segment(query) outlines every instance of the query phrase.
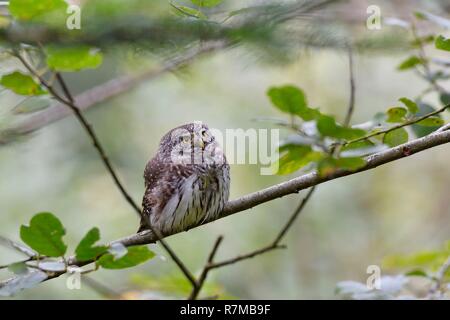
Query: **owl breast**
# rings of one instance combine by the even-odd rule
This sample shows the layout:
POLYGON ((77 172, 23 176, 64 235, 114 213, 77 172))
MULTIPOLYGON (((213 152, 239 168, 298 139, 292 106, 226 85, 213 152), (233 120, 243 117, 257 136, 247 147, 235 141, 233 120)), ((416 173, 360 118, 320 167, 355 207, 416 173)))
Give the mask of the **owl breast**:
POLYGON ((151 225, 157 228, 164 234, 174 233, 186 230, 207 220, 216 218, 222 211, 229 196, 229 167, 226 163, 219 166, 207 166, 198 168, 185 177, 177 180, 176 185, 173 187, 171 195, 163 207, 160 207, 160 212, 152 212, 149 216, 151 225))

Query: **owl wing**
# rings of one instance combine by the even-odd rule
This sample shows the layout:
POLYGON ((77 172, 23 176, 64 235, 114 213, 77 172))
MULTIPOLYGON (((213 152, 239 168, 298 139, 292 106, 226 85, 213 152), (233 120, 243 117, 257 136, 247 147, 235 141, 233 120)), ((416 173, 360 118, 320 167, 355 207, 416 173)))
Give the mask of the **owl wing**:
POLYGON ((175 193, 178 186, 178 181, 192 174, 192 169, 181 165, 175 165, 169 161, 165 161, 158 157, 156 157, 148 162, 144 172, 145 185, 146 189, 144 195, 142 204, 143 208, 140 227, 138 232, 148 229, 149 215, 156 215, 160 214, 166 205, 175 193))

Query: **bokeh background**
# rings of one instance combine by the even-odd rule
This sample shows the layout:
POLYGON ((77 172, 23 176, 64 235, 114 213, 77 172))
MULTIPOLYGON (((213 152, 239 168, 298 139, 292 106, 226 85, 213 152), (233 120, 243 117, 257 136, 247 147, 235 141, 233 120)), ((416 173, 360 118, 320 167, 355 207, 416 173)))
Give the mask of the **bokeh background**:
MULTIPOLYGON (((334 289, 337 282, 349 279, 365 281, 367 265, 381 265, 383 257, 440 247, 450 236, 449 162, 450 150, 447 144, 382 167, 321 185, 284 241, 289 247, 285 250, 274 251, 244 262, 214 271, 210 276, 212 291, 229 297, 257 299, 292 299, 335 298, 334 289)), ((270 128, 269 124, 254 122, 254 117, 283 117, 270 103, 266 95, 267 87, 292 83, 304 89, 312 106, 317 106, 343 120, 349 95, 348 78, 348 59, 345 51, 330 48, 301 50, 292 61, 281 63, 270 62, 243 48, 235 48, 204 57, 181 70, 144 82, 127 93, 89 109, 85 114, 97 132, 110 158, 133 197, 139 202, 144 190, 142 174, 145 164, 154 153, 163 134, 171 128, 193 120, 201 120, 218 129, 237 128, 270 128)), ((12 144, 0 146, 0 234, 19 241, 19 225, 28 223, 33 213, 51 211, 62 220, 67 229, 66 241, 73 247, 93 225, 100 228, 103 241, 109 241, 134 233, 138 226, 138 219, 117 190, 86 135, 74 117, 68 117, 12 144)), ((273 239, 303 195, 304 191, 299 194, 285 197, 193 230, 169 238, 168 242, 193 271, 200 270, 217 235, 226 237, 216 259, 227 258, 265 245, 273 239)), ((355 52, 356 106, 353 123, 364 122, 376 113, 396 104, 398 97, 414 97, 427 86, 411 72, 398 72, 395 67, 407 56, 405 52, 388 50, 355 52)), ((132 269, 116 271, 100 270, 89 277, 115 291, 133 292, 144 289, 149 296, 158 296, 163 283, 177 291, 184 285, 176 267, 158 246, 151 246, 161 255, 148 263, 132 269)), ((81 92, 119 74, 135 72, 147 63, 156 63, 151 57, 127 54, 123 52, 107 52, 105 61, 100 69, 65 75, 73 92, 81 92)), ((106 298, 100 290, 85 282, 79 291, 66 288, 66 276, 18 294, 15 299, 73 299, 106 298)), ((258 165, 231 165, 231 198, 235 198, 285 180, 290 177, 260 176, 258 165)), ((371 1, 395 16, 403 16, 420 7, 435 10, 434 1, 371 1)), ((9 106, 14 105, 14 97, 2 91, 0 98, 0 113, 6 113, 9 106)), ((0 264, 11 262, 19 258, 13 251, 0 247, 0 264)), ((365 16, 366 1, 354 1, 353 17, 365 16)), ((357 35, 371 37, 369 30, 362 28, 357 35)), ((163 290, 163 296, 177 295, 163 290)), ((435 104, 437 99, 431 96, 428 101, 435 104)))

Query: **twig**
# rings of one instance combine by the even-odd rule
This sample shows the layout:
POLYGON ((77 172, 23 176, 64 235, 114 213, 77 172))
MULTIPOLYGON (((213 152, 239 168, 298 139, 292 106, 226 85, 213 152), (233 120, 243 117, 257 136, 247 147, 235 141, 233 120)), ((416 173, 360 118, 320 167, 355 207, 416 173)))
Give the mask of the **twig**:
MULTIPOLYGON (((250 194, 228 202, 221 214, 213 219, 208 220, 192 228, 195 228, 243 211, 247 210, 259 205, 285 196, 291 194, 297 193, 301 190, 346 176, 355 174, 370 170, 382 165, 395 161, 443 144, 450 143, 450 130, 440 132, 435 132, 429 135, 389 149, 374 154, 367 157, 365 166, 356 170, 352 171, 340 169, 329 175, 325 176, 321 176, 316 172, 312 172, 250 194)), ((111 242, 112 243, 122 243, 125 247, 154 243, 160 239, 150 230, 146 230, 111 242)), ((76 260, 75 256, 71 256, 68 260, 69 266, 84 266, 94 262, 88 261, 81 262, 76 260)), ((47 280, 56 278, 63 274, 63 272, 54 272, 47 280)), ((164 237, 171 236, 169 234, 164 237)))
POLYGON ((216 241, 208 257, 207 263, 205 265, 201 273, 188 298, 190 300, 195 300, 200 292, 206 280, 207 276, 209 272, 212 268, 210 267, 213 263, 214 258, 221 243, 223 239, 223 236, 219 236, 216 241))
POLYGON ((243 255, 239 255, 235 257, 219 262, 214 263, 213 259, 219 245, 222 240, 222 236, 218 238, 214 247, 209 257, 207 264, 205 265, 197 284, 193 289, 188 299, 192 300, 196 299, 203 285, 207 275, 211 270, 219 268, 252 258, 256 256, 260 255, 273 250, 285 248, 285 246, 280 244, 281 240, 282 240, 297 218, 304 208, 306 204, 309 200, 315 189, 315 185, 309 191, 306 196, 302 200, 299 205, 291 216, 287 222, 274 239, 272 243, 262 248, 255 250, 243 255))
POLYGON ((82 279, 85 284, 86 284, 95 291, 100 294, 108 298, 120 298, 121 294, 121 293, 99 282, 98 281, 86 276, 83 276, 82 279))
MULTIPOLYGON (((133 200, 119 180, 107 156, 94 131, 81 112, 73 102, 73 98, 68 89, 63 79, 59 73, 56 74, 57 79, 63 90, 67 99, 63 97, 39 75, 35 71, 33 67, 16 51, 15 55, 29 71, 31 73, 38 78, 40 82, 57 100, 66 105, 71 109, 89 136, 95 148, 98 152, 109 173, 113 178, 116 185, 129 203, 139 216, 141 215, 141 210, 133 200)), ((156 238, 160 243, 190 282, 194 285, 195 279, 191 273, 181 260, 165 241, 163 241, 162 236, 159 231, 150 226, 149 226, 156 238)))
POLYGON ((434 295, 435 293, 439 291, 444 281, 446 274, 450 269, 450 256, 449 256, 442 266, 441 266, 436 274, 434 283, 430 290, 430 295, 434 295))
MULTIPOLYGON (((173 71, 210 52, 226 48, 229 44, 223 41, 212 41, 203 43, 201 47, 192 47, 187 49, 183 54, 167 59, 161 66, 136 75, 125 75, 101 84, 74 97, 74 100, 79 110, 85 110, 99 104, 123 93, 139 85, 144 81, 153 79, 167 72, 173 71)), ((58 101, 51 106, 40 112, 32 115, 23 120, 16 123, 5 130, 16 135, 22 135, 34 132, 52 123, 62 119, 72 114, 65 104, 58 101)), ((0 145, 8 144, 12 140, 1 140, 0 145)))
POLYGON ((355 86, 354 71, 353 54, 351 46, 349 45, 348 49, 349 69, 349 77, 350 91, 349 104, 346 116, 344 122, 344 126, 348 127, 350 125, 350 121, 354 111, 355 103, 355 86))
POLYGON ((280 244, 281 241, 292 226, 295 221, 306 205, 315 190, 316 186, 313 186, 308 192, 306 196, 302 200, 299 205, 281 230, 277 235, 272 243, 267 246, 262 248, 243 255, 236 256, 236 257, 219 262, 213 264, 209 266, 209 269, 213 269, 236 263, 243 260, 249 259, 272 250, 285 248, 285 246, 280 244))
POLYGON ((372 133, 363 137, 352 140, 347 141, 343 143, 343 145, 347 145, 353 143, 366 140, 368 139, 379 135, 388 133, 397 129, 415 124, 421 121, 443 112, 448 108, 450 108, 450 104, 447 105, 425 115, 403 123, 392 127, 388 129, 372 133))

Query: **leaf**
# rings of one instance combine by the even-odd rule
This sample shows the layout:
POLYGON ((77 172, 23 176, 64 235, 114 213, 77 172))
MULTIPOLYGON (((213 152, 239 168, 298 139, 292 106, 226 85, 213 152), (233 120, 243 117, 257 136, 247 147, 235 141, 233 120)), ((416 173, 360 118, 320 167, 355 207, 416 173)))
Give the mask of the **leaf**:
POLYGON ((23 262, 17 262, 8 266, 8 270, 11 272, 12 272, 17 275, 21 275, 27 273, 28 271, 28 269, 25 263, 23 262))
MULTIPOLYGON (((440 128, 440 126, 432 126, 434 127, 425 126, 417 124, 415 124, 411 126, 411 127, 417 137, 422 137, 427 135, 431 133, 440 128)), ((420 110, 416 115, 417 117, 424 116, 432 112, 436 111, 436 110, 433 106, 423 103, 419 103, 419 106, 420 110)), ((436 115, 435 117, 441 118, 441 115, 436 115)))
POLYGON ((100 238, 100 233, 98 228, 95 227, 88 231, 88 232, 83 238, 78 245, 75 251, 77 260, 82 261, 87 261, 95 259, 107 251, 108 247, 106 246, 93 246, 100 238))
POLYGON ((202 12, 196 9, 185 6, 177 5, 176 5, 172 3, 171 4, 174 9, 174 11, 178 16, 191 17, 199 19, 207 19, 207 16, 202 12))
POLYGON ((405 276, 409 276, 424 277, 428 278, 429 276, 424 270, 420 269, 415 269, 411 271, 410 271, 405 274, 405 276))
POLYGON ((275 172, 280 175, 284 175, 292 173, 307 165, 307 164, 318 160, 323 157, 322 153, 313 151, 311 146, 290 144, 280 147, 280 152, 284 153, 275 164, 275 168, 279 168, 275 172))
POLYGON ((436 38, 435 43, 435 45, 437 49, 448 51, 450 51, 450 38, 445 38, 444 36, 440 35, 436 38))
POLYGON ((272 103, 280 110, 287 113, 301 117, 304 121, 310 121, 316 118, 320 113, 318 110, 314 109, 308 107, 306 97, 302 90, 294 86, 290 85, 279 87, 273 87, 268 90, 267 94, 271 100, 272 103))
POLYGON ((359 138, 365 135, 365 130, 349 128, 338 125, 333 117, 326 115, 320 115, 320 116, 317 122, 317 128, 321 135, 335 138, 342 139, 350 140, 359 138))
POLYGON ((415 113, 419 112, 419 106, 413 101, 405 97, 401 98, 398 100, 403 103, 408 109, 408 111, 412 114, 417 114, 415 113))
POLYGON ((438 117, 430 117, 428 118, 427 118, 418 122, 417 121, 417 125, 428 127, 439 127, 443 125, 445 123, 444 120, 438 117))
POLYGON ((22 275, 17 276, 2 282, 0 282, 0 296, 11 296, 15 294, 24 289, 30 288, 40 283, 48 278, 47 273, 37 270, 33 270, 29 272, 22 275))
POLYGON ((62 256, 66 253, 67 248, 62 239, 65 234, 65 230, 59 219, 52 214, 44 212, 36 214, 31 220, 29 226, 22 225, 20 229, 20 238, 33 249, 37 251, 39 254, 51 257, 57 257, 62 256))
POLYGON ((405 117, 407 113, 407 109, 400 107, 394 107, 387 110, 387 118, 386 122, 393 123, 401 123, 405 121, 405 117))
POLYGON ((222 2, 224 0, 191 0, 192 3, 198 6, 203 7, 212 7, 216 6, 222 2))
POLYGON ((0 80, 0 84, 5 87, 9 89, 17 94, 24 95, 39 95, 44 94, 47 92, 41 88, 39 84, 35 82, 31 76, 22 73, 18 71, 13 72, 2 76, 0 80))
POLYGON ((46 46, 47 61, 47 65, 54 70, 59 71, 64 71, 69 72, 78 71, 83 69, 96 68, 103 62, 103 54, 97 49, 82 45, 78 46, 58 46, 52 45, 47 47, 46 46))
MULTIPOLYGON (((450 104, 450 93, 442 93, 439 98, 440 98, 440 100, 444 106, 450 104)), ((446 109, 449 110, 450 110, 450 109, 446 109)))
POLYGON ((9 10, 13 17, 20 20, 31 20, 35 18, 47 15, 50 12, 58 11, 62 13, 66 11, 67 5, 64 0, 38 0, 40 1, 32 0, 9 0, 9 10))
POLYGON ((388 146, 393 147, 400 145, 407 142, 408 140, 408 135, 407 131, 403 128, 399 128, 385 134, 383 138, 383 142, 388 145, 388 146))
POLYGON ((416 56, 411 56, 399 64, 397 68, 398 70, 402 71, 410 69, 418 65, 424 64, 425 61, 423 59, 416 56))
POLYGON ((341 152, 358 149, 370 148, 374 146, 375 144, 372 142, 368 140, 363 140, 361 141, 353 142, 346 145, 341 148, 341 152))
POLYGON ((353 171, 357 170, 365 166, 366 162, 363 158, 359 157, 342 157, 337 159, 329 157, 321 160, 318 164, 318 168, 319 176, 324 177, 332 174, 338 170, 338 169, 342 169, 346 170, 353 171))
POLYGON ((450 252, 447 250, 435 250, 433 251, 422 251, 409 255, 394 255, 388 256, 383 259, 382 264, 383 268, 390 269, 417 268, 424 268, 428 269, 432 271, 439 269, 449 256, 450 252))
POLYGON ((142 245, 144 246, 139 246, 129 247, 127 254, 122 257, 118 259, 115 259, 114 255, 110 253, 104 255, 97 261, 97 265, 102 267, 106 269, 120 269, 133 267, 140 264, 145 262, 156 255, 146 247, 148 246, 142 245))

